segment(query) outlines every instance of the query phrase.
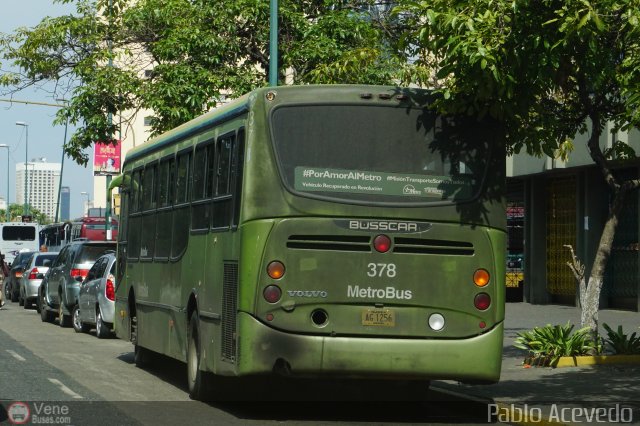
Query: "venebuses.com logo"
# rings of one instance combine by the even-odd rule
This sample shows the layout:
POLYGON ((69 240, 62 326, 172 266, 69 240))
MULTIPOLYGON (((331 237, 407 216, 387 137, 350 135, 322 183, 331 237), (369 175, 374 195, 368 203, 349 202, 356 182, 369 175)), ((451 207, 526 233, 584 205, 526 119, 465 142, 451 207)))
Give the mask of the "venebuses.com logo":
POLYGON ((19 425, 26 424, 71 424, 70 409, 68 405, 61 402, 50 403, 44 402, 32 402, 30 407, 28 403, 16 401, 10 404, 6 410, 8 419, 11 424, 19 425))

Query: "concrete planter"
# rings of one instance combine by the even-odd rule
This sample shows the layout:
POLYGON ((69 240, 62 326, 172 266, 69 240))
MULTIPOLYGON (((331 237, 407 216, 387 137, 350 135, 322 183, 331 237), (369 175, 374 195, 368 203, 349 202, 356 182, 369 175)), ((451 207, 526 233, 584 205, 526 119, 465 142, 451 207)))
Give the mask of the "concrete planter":
POLYGON ((640 365, 640 355, 599 355, 597 356, 585 356, 565 357, 561 357, 556 366, 557 367, 574 367, 578 366, 601 365, 628 364, 626 365, 640 365))

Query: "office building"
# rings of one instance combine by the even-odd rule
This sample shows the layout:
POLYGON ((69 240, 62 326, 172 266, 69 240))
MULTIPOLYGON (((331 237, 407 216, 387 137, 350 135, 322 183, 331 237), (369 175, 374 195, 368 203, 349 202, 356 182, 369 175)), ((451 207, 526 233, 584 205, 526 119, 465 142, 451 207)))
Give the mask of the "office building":
POLYGON ((62 221, 67 221, 71 219, 70 214, 70 187, 66 186, 61 187, 60 205, 60 209, 59 220, 62 221))
POLYGON ((45 157, 27 162, 25 171, 25 163, 20 163, 16 164, 16 203, 22 206, 25 202, 25 179, 27 179, 26 195, 27 203, 31 207, 43 213, 53 220, 55 216, 57 201, 58 188, 60 179, 61 167, 61 163, 47 163, 45 157))

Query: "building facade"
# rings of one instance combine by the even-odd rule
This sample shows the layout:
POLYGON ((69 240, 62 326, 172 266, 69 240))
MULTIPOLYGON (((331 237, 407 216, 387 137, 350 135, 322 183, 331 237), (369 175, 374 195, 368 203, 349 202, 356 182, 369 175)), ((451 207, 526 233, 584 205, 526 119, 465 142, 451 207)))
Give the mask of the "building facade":
POLYGON ((55 218, 58 190, 60 179, 61 167, 61 163, 48 163, 44 159, 33 160, 27 163, 20 163, 16 164, 16 184, 15 188, 16 198, 16 202, 19 206, 25 204, 25 193, 27 203, 31 207, 36 209, 45 214, 52 220, 55 218))
MULTIPOLYGON (((543 304, 554 303, 579 306, 578 284, 566 263, 571 259, 569 245, 584 265, 588 278, 608 212, 611 195, 600 170, 589 156, 586 145, 588 134, 575 137, 573 151, 566 162, 546 157, 536 158, 523 154, 510 157, 507 163, 508 189, 508 206, 511 211, 518 212, 521 220, 515 214, 511 220, 508 255, 510 259, 522 259, 522 297, 526 302, 543 304)), ((600 307, 640 311, 640 193, 636 190, 627 197, 617 228, 604 279, 600 307)), ((616 141, 626 142, 640 155, 640 135, 638 131, 611 133, 611 129, 605 128, 600 143, 603 152, 616 141)), ((614 173, 629 178, 640 178, 640 160, 613 163, 614 173)))

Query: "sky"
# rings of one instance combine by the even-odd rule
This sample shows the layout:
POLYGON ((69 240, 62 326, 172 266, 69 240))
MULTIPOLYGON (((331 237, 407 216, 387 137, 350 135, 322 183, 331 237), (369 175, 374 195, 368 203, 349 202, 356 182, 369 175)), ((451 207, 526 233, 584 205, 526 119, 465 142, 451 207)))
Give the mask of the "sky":
MULTIPOLYGON (((15 203, 15 163, 25 163, 25 127, 16 125, 16 121, 28 123, 28 160, 45 157, 48 163, 60 163, 62 159, 62 147, 64 140, 64 125, 53 126, 53 122, 57 108, 48 106, 28 105, 0 101, 0 144, 9 145, 9 203, 15 203)), ((2 13, 0 13, 0 33, 13 33, 17 27, 34 27, 46 16, 59 16, 75 11, 74 5, 63 5, 47 0, 30 0, 6 1, 2 2, 2 13)), ((85 192, 89 193, 89 198, 93 200, 93 172, 91 161, 86 168, 77 164, 69 158, 65 158, 62 181, 62 185, 70 188, 71 201, 70 199, 71 218, 81 217, 87 196, 80 193, 85 192)), ((59 103, 43 90, 25 90, 14 95, 15 100, 50 103, 59 103)), ((7 199, 7 149, 0 147, 0 196, 7 199)), ((1 67, 2 71, 8 70, 8 64, 3 62, 1 67)), ((67 140, 74 129, 70 125, 67 135, 67 140)), ((0 95, 0 99, 9 99, 7 97, 0 95)))

